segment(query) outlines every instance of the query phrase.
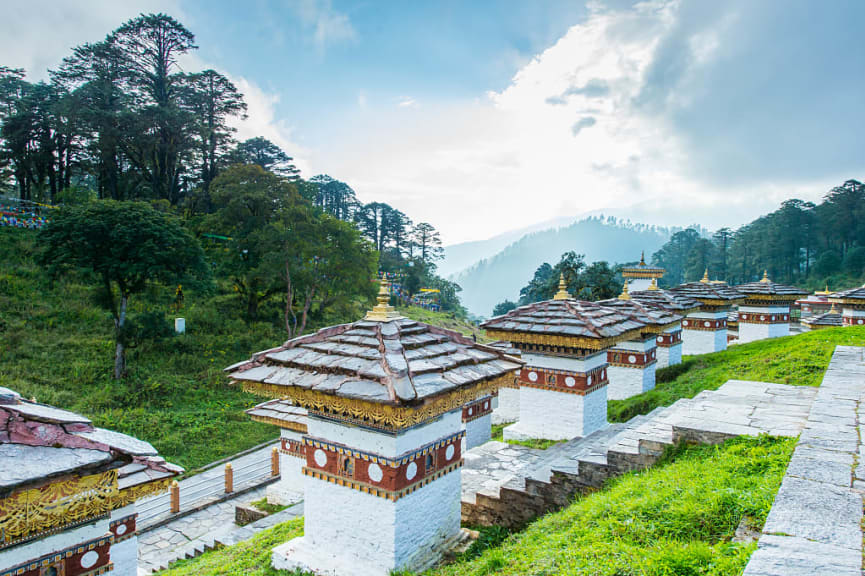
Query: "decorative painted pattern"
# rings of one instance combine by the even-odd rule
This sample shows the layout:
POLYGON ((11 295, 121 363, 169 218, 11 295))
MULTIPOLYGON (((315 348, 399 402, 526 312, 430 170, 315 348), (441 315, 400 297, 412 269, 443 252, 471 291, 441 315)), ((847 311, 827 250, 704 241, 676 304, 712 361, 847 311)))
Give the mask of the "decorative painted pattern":
POLYGON ((547 355, 580 359, 597 354, 597 350, 591 350, 584 348, 577 348, 565 346, 559 346, 545 345, 527 342, 513 342, 512 345, 523 353, 535 353, 547 355))
POLYGON ((691 318, 687 318, 682 321, 682 326, 684 330, 705 331, 716 331, 726 329, 727 325, 726 319, 713 319, 691 318))
POLYGON ((439 477, 456 469, 462 464, 461 451, 461 441, 465 432, 459 432, 396 459, 388 458, 308 437, 304 438, 307 460, 302 474, 352 488, 391 500, 396 500, 439 477))
POLYGON ((273 417, 250 414, 250 419, 254 421, 272 425, 280 428, 303 433, 307 433, 307 425, 304 423, 293 422, 283 419, 273 417))
POLYGON ((281 445, 280 452, 287 455, 300 458, 306 459, 306 451, 305 446, 302 441, 286 438, 281 438, 281 445))
POLYGON ((844 326, 856 326, 865 325, 865 317, 842 316, 842 322, 844 326))
POLYGON ((528 366, 521 370, 519 379, 521 387, 527 387, 581 395, 586 395, 608 384, 606 363, 586 373, 528 366))
POLYGON ((754 324, 782 324, 789 323, 790 319, 789 313, 771 313, 739 312, 739 320, 741 323, 754 324))
POLYGON ((656 353, 655 349, 645 352, 639 352, 621 349, 615 349, 607 351, 609 365, 619 367, 634 368, 643 369, 657 362, 656 353))
POLYGON ((521 332, 487 329, 487 336, 492 339, 508 341, 516 345, 525 343, 541 346, 572 348, 588 350, 602 350, 611 346, 620 341, 639 337, 641 329, 629 330, 614 338, 595 338, 563 336, 548 334, 530 334, 521 332))
POLYGON ((462 416, 462 422, 470 422, 477 419, 492 413, 492 396, 488 397, 482 398, 468 405, 463 407, 462 416))
POLYGON ((108 527, 114 536, 114 544, 118 543, 135 536, 137 531, 136 524, 137 514, 131 514, 131 515, 112 521, 108 527))
POLYGON ((144 483, 122 489, 115 498, 112 504, 113 509, 121 508, 143 498, 163 493, 168 491, 173 478, 170 477, 154 481, 144 483))
POLYGON ((243 390, 272 398, 287 397, 295 404, 307 408, 311 414, 371 429, 387 431, 399 431, 422 424, 448 412, 458 409, 479 397, 487 396, 500 387, 510 385, 515 377, 511 372, 500 377, 480 382, 471 386, 462 387, 433 398, 418 406, 395 406, 339 396, 293 386, 282 386, 250 381, 243 381, 243 390))
POLYGON ((58 551, 38 558, 0 572, 0 576, 42 576, 46 568, 57 567, 57 574, 65 576, 95 576, 107 573, 114 568, 110 561, 110 548, 112 541, 112 537, 104 537, 58 551))
POLYGON ((117 469, 93 475, 70 478, 32 489, 17 492, 0 501, 0 550, 9 546, 62 531, 67 528, 106 516, 114 506, 118 496, 117 479, 117 469))
POLYGON ((679 331, 661 333, 656 336, 655 341, 658 347, 668 348, 676 345, 682 343, 682 333, 680 329, 679 331))

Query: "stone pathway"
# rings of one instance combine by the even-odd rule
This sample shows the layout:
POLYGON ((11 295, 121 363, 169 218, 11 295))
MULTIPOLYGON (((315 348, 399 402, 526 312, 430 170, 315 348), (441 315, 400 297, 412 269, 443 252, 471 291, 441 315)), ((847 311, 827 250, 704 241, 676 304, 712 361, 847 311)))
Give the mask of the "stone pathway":
POLYGON ((744 576, 862 576, 863 537, 861 524, 863 517, 863 492, 865 488, 865 429, 865 360, 862 348, 838 346, 811 408, 809 416, 759 540, 757 551, 753 554, 745 571, 744 576))
MULTIPOLYGON (((205 469, 201 472, 179 482, 181 514, 188 510, 200 508, 224 498, 224 472, 225 462, 205 469)), ((230 460, 234 471, 234 491, 238 492, 271 481, 271 449, 279 443, 274 443, 230 460)), ((137 502, 138 517, 137 523, 140 533, 173 517, 170 511, 170 495, 166 492, 137 502)))
POLYGON ((587 437, 556 445, 543 452, 510 445, 501 456, 483 445, 467 453, 463 473, 470 480, 464 483, 462 502, 463 522, 470 525, 503 525, 517 529, 539 515, 566 506, 575 495, 599 488, 610 477, 651 466, 659 459, 666 447, 680 441, 718 443, 732 437, 765 433, 781 436, 796 436, 801 432, 818 389, 757 382, 729 381, 716 391, 704 391, 692 399, 683 399, 623 424, 614 424, 587 437))

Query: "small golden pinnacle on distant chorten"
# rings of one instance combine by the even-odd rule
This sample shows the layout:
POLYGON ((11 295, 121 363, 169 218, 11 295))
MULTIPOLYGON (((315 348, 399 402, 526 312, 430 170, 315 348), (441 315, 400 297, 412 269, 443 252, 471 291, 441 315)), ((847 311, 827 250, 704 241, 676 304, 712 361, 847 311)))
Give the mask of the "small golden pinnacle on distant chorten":
POLYGON ((642 266, 646 266, 646 264, 644 256, 644 251, 641 251, 641 257, 639 265, 642 266))
POLYGON ((658 291, 659 289, 655 278, 652 278, 651 282, 648 288, 648 290, 653 291, 658 291))
POLYGON ((625 281, 623 287, 623 291, 618 297, 619 300, 631 300, 631 297, 629 293, 628 283, 629 282, 625 281))
POLYGON ((708 268, 706 268, 704 274, 704 275, 700 282, 703 283, 709 283, 708 268))
POLYGON ((837 314, 837 309, 836 311, 835 303, 833 302, 830 309, 829 313, 833 314, 837 314))
POLYGON ((763 283, 770 283, 770 281, 768 277, 768 273, 767 270, 764 270, 764 275, 760 282, 763 283))
POLYGON ((558 291, 554 296, 553 300, 566 300, 572 298, 571 294, 567 291, 567 285, 566 285, 563 273, 561 273, 559 282, 558 291))
POLYGON ((377 303, 372 310, 368 311, 364 319, 371 321, 387 321, 399 318, 401 317, 395 308, 389 305, 390 296, 388 290, 388 283, 385 277, 381 278, 379 291, 377 297, 377 303))

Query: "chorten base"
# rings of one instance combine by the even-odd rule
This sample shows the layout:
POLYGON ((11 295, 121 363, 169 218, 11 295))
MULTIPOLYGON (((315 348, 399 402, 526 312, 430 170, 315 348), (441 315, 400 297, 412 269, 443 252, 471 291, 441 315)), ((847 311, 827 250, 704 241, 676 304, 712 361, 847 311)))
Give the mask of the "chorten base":
POLYGON ((503 429, 504 440, 523 440, 533 438, 556 440, 565 440, 586 436, 597 430, 607 426, 607 386, 602 386, 586 394, 575 394, 524 387, 520 388, 520 421, 503 429))
POLYGON ((740 343, 744 343, 771 338, 786 336, 790 335, 790 323, 755 324, 739 321, 738 339, 740 343))
POLYGON ((609 383, 607 387, 608 400, 622 400, 649 391, 655 387, 656 363, 653 363, 642 368, 635 368, 616 366, 612 366, 608 367, 607 372, 609 383))
POLYGON ((683 353, 687 355, 694 355, 703 354, 721 351, 727 349, 727 332, 726 327, 718 330, 691 330, 685 329, 683 332, 683 353))
POLYGON ((497 406, 494 402, 494 410, 492 416, 492 424, 499 424, 517 421, 519 419, 520 407, 520 392, 519 388, 512 388, 508 387, 499 389, 497 400, 497 406))
POLYGON ((659 346, 657 349, 657 368, 662 368, 682 363, 682 344, 681 341, 668 347, 663 347, 659 346))

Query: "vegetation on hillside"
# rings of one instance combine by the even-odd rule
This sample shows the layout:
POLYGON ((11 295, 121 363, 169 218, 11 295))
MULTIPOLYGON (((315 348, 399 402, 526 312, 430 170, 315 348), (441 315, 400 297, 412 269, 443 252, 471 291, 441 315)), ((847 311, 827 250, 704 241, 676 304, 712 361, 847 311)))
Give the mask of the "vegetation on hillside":
MULTIPOLYGON (((603 490, 582 498, 564 510, 541 517, 523 531, 510 535, 496 528, 483 530, 484 537, 452 564, 427 572, 428 576, 563 574, 602 576, 637 574, 646 576, 691 575, 733 576, 741 573, 756 544, 732 542, 739 524, 758 529, 764 524, 795 444, 795 439, 759 438, 734 439, 720 446, 680 447, 669 452, 663 462, 648 471, 626 475, 610 482, 603 490)), ((270 549, 302 533, 300 519, 263 532, 250 541, 174 564, 163 576, 206 574, 230 576, 274 576, 288 573, 275 571, 270 566, 270 549)))
POLYGON ((659 406, 667 406, 681 398, 691 398, 701 391, 717 389, 728 380, 735 379, 809 386, 819 386, 836 345, 862 345, 865 340, 865 327, 845 327, 818 330, 790 336, 735 345, 725 351, 685 358, 684 363, 658 370, 655 389, 624 400, 611 400, 608 404, 608 419, 613 422, 624 422, 637 415, 647 413, 659 406))
POLYGON ((834 291, 861 284, 865 277, 865 185, 856 180, 849 180, 827 192, 820 204, 794 199, 785 200, 778 209, 734 230, 722 227, 708 239, 699 230, 689 229, 677 233, 652 257, 653 263, 664 267, 667 271, 661 282, 662 286, 673 286, 685 281, 697 281, 708 268, 711 277, 735 284, 758 280, 766 269, 775 281, 822 289, 827 282, 834 291))

